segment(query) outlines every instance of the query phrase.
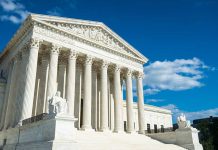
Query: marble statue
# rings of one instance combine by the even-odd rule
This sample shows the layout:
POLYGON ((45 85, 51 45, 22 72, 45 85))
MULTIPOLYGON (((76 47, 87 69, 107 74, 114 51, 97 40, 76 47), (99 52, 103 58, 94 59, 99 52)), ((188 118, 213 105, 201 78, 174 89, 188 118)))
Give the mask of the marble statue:
POLYGON ((52 97, 49 101, 49 114, 66 114, 67 112, 67 104, 66 99, 64 99, 59 95, 61 95, 60 91, 57 91, 55 96, 52 97))
POLYGON ((177 124, 178 122, 179 129, 186 128, 190 127, 190 121, 188 120, 186 120, 186 116, 182 113, 177 119, 177 124))

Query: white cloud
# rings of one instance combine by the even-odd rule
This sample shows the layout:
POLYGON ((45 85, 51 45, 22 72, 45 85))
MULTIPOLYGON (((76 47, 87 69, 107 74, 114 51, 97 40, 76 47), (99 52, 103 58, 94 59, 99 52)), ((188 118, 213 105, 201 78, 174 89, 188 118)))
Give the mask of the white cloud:
POLYGON ((62 11, 63 10, 58 7, 54 7, 54 8, 48 11, 47 12, 48 15, 57 16, 61 16, 62 12, 62 11))
POLYGON ((192 58, 194 59, 177 59, 173 61, 167 61, 167 60, 160 62, 162 61, 157 61, 149 65, 144 67, 144 85, 148 87, 149 88, 144 90, 144 94, 154 94, 160 91, 165 90, 170 90, 175 91, 186 90, 194 88, 203 86, 204 84, 200 82, 201 79, 205 77, 203 71, 207 69, 214 70, 214 68, 211 68, 205 65, 201 60, 197 58, 192 58))
POLYGON ((172 111, 173 115, 173 119, 175 123, 176 122, 176 118, 182 113, 184 113, 186 116, 187 120, 188 120, 192 121, 196 119, 207 118, 210 116, 218 116, 218 108, 216 108, 204 110, 189 112, 188 111, 180 110, 176 105, 172 104, 169 104, 165 106, 162 106, 162 108, 168 109, 172 111))
POLYGON ((147 98, 146 103, 154 103, 166 101, 163 99, 148 99, 147 98))
POLYGON ((153 88, 149 88, 144 90, 144 94, 146 95, 149 94, 147 95, 152 95, 157 93, 161 91, 159 90, 154 88, 152 89, 153 88))
POLYGON ((19 24, 20 23, 25 19, 28 14, 28 12, 25 7, 25 6, 20 3, 15 1, 16 0, 1 0, 0 3, 0 5, 5 13, 4 15, 0 15, 0 20, 3 21, 10 21, 15 24, 19 24))

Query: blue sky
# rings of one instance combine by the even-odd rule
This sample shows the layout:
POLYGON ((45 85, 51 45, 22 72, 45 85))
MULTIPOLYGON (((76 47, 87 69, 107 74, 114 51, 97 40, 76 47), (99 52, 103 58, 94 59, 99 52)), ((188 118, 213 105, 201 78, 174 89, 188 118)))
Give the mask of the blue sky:
POLYGON ((171 109, 176 117, 179 113, 184 112, 190 120, 197 118, 208 117, 209 115, 218 116, 218 53, 218 0, 138 0, 134 1, 128 0, 110 0, 106 1, 98 0, 29 0, 0 0, 0 49, 2 50, 18 28, 21 23, 29 12, 67 17, 97 21, 102 21, 147 57, 149 58, 149 62, 144 67, 145 76, 144 83, 145 103, 171 109))

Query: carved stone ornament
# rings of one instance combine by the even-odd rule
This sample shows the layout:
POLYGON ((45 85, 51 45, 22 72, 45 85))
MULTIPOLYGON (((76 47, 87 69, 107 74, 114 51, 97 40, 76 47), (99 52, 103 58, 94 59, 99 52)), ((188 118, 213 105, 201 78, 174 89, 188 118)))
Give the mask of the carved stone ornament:
POLYGON ((112 48, 123 52, 124 53, 128 53, 133 55, 137 57, 134 53, 121 43, 109 33, 101 27, 87 26, 86 25, 72 24, 57 23, 55 24, 51 24, 68 31, 72 33, 80 36, 85 38, 102 44, 108 46, 112 48))
MULTIPOLYGON (((42 24, 41 23, 37 23, 37 27, 35 29, 34 27, 34 32, 38 33, 39 34, 56 40, 73 45, 75 44, 75 40, 81 42, 83 42, 92 46, 96 47, 100 48, 99 47, 106 51, 117 55, 126 58, 124 58, 120 60, 126 63, 130 63, 129 62, 128 60, 132 60, 137 63, 134 64, 137 65, 141 66, 141 64, 144 64, 144 61, 139 58, 134 52, 127 47, 125 46, 121 46, 122 48, 116 48, 112 45, 117 45, 119 46, 123 44, 119 42, 118 43, 117 39, 108 33, 109 37, 110 36, 112 37, 108 39, 112 39, 115 41, 111 43, 113 44, 104 44, 103 42, 94 40, 90 38, 84 37, 80 34, 76 34, 76 33, 80 33, 80 31, 77 32, 72 32, 70 28, 70 30, 66 30, 66 28, 62 28, 63 29, 69 33, 67 34, 57 29, 55 29, 51 30, 51 28, 46 26, 42 26, 42 24), (130 56, 134 54, 134 58, 130 56), (121 49, 125 47, 125 50, 121 49), (74 36, 75 35, 79 36, 78 37, 74 36), (74 34, 72 35, 71 35, 72 33, 74 34), (73 37, 73 41, 72 39, 73 37)), ((51 25, 55 25, 59 27, 61 30, 61 27, 57 25, 60 23, 54 22, 55 23, 51 25)), ((93 25, 93 28, 100 28, 102 27, 94 27, 93 25)), ((70 25, 71 24, 66 24, 66 27, 69 25, 70 27, 70 25)), ((103 31, 107 31, 102 28, 103 31)), ((74 31, 75 28, 72 27, 74 31)), ((84 25, 79 25, 82 26, 84 25)))
POLYGON ((109 64, 109 62, 103 60, 102 62, 101 69, 107 69, 109 64))
POLYGON ((40 45, 42 40, 37 39, 35 38, 31 38, 28 42, 28 43, 31 49, 31 47, 39 48, 40 45))
POLYGON ((58 55, 60 51, 61 46, 53 44, 52 45, 50 50, 51 54, 55 54, 58 55))
POLYGON ((69 58, 70 60, 75 59, 76 60, 78 56, 78 52, 71 50, 69 52, 69 58))
POLYGON ((117 72, 119 71, 120 73, 120 66, 116 64, 115 66, 114 64, 114 71, 117 72))
POLYGON ((87 55, 85 60, 85 64, 88 65, 92 65, 93 61, 93 57, 89 55, 87 55))
POLYGON ((144 73, 142 72, 138 72, 136 76, 137 76, 137 79, 143 79, 144 75, 144 73))
POLYGON ((127 69, 126 74, 128 76, 132 76, 133 71, 131 69, 127 69))

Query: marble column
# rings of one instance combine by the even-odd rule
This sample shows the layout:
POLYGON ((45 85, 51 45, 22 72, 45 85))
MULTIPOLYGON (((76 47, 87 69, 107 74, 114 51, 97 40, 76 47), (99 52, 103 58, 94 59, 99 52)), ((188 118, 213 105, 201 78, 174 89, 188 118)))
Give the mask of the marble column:
POLYGON ((77 53, 74 51, 70 51, 69 57, 68 59, 68 63, 67 80, 66 94, 66 98, 68 105, 68 114, 73 117, 75 116, 74 114, 74 110, 75 94, 75 83, 76 69, 76 65, 77 53))
POLYGON ((19 122, 21 123, 22 120, 29 118, 32 116, 33 100, 34 96, 34 92, 36 75, 37 66, 38 58, 38 54, 40 42, 38 39, 30 39, 24 53, 26 53, 22 59, 23 59, 24 68, 23 77, 24 80, 23 84, 19 85, 23 88, 20 89, 23 89, 23 93, 21 97, 20 105, 21 107, 21 113, 18 117, 19 122))
POLYGON ((145 132, 145 121, 144 106, 144 101, 143 86, 143 72, 142 74, 141 72, 137 74, 137 87, 138 103, 138 118, 139 128, 139 132, 140 134, 144 134, 145 132))
POLYGON ((35 85, 34 98, 33 108, 32 112, 32 116, 36 116, 37 115, 37 111, 38 107, 41 107, 37 105, 39 104, 39 102, 38 104, 40 91, 39 89, 40 85, 40 79, 41 67, 41 63, 39 59, 38 63, 36 77, 35 85))
POLYGON ((98 84, 97 81, 97 67, 95 66, 93 66, 92 75, 92 109, 91 107, 92 111, 92 129, 93 127, 96 131, 97 129, 97 93, 98 95, 97 84, 98 84))
POLYGON ((64 98, 65 98, 66 88, 64 87, 67 87, 66 82, 66 64, 67 64, 65 60, 67 59, 63 57, 62 59, 59 59, 58 70, 58 90, 56 90, 61 92, 61 97, 64 98))
POLYGON ((100 130, 100 121, 101 115, 100 111, 101 107, 101 84, 100 75, 97 75, 97 129, 100 130))
POLYGON ((107 71, 108 67, 108 63, 103 61, 101 67, 101 108, 100 106, 101 117, 100 130, 103 131, 110 129, 108 127, 108 82, 107 84, 108 80, 108 75, 107 71))
POLYGON ((14 83, 10 85, 9 93, 7 101, 8 101, 7 107, 6 110, 5 118, 4 123, 4 129, 6 129, 10 127, 11 127, 12 123, 13 113, 12 114, 13 106, 13 99, 14 101, 16 94, 15 96, 16 80, 17 82, 16 78, 18 75, 18 59, 20 59, 21 55, 22 54, 18 52, 14 58, 13 59, 13 66, 11 76, 11 83, 14 83))
MULTIPOLYGON (((22 80, 17 80, 13 82, 14 86, 14 88, 12 94, 13 101, 12 106, 12 110, 15 110, 11 112, 10 119, 10 126, 13 127, 19 122, 19 119, 17 117, 18 114, 21 114, 21 110, 20 103, 21 99, 20 95, 21 91, 20 88, 21 90, 20 86, 23 85, 22 80)), ((25 71, 22 70, 23 54, 24 53, 18 52, 18 57, 16 66, 17 70, 16 78, 18 78, 22 79, 23 75, 21 74, 25 71)), ((23 91, 22 89, 22 93, 23 95, 23 91)))
POLYGON ((0 120, 1 120, 3 112, 4 103, 4 99, 6 90, 6 86, 7 82, 5 78, 4 77, 0 77, 1 78, 0 85, 0 120))
POLYGON ((132 133, 134 130, 134 120, 133 116, 134 118, 133 105, 133 100, 132 85, 132 71, 129 69, 128 68, 126 75, 126 104, 127 110, 126 108, 127 113, 126 111, 127 117, 127 132, 132 133))
POLYGON ((5 95, 4 99, 4 103, 2 111, 2 116, 0 122, 0 129, 1 131, 4 127, 4 124, 6 116, 7 108, 9 101, 8 101, 10 90, 11 85, 12 87, 11 83, 12 75, 13 67, 14 63, 12 59, 9 63, 8 68, 9 68, 8 71, 7 82, 5 95))
POLYGON ((123 128, 122 111, 122 107, 121 92, 120 75, 120 69, 118 65, 116 65, 114 71, 114 108, 115 112, 114 125, 114 132, 123 132, 123 128))
POLYGON ((111 120, 110 125, 110 130, 114 130, 114 85, 113 78, 111 78, 110 81, 110 90, 109 94, 110 92, 109 98, 110 96, 110 122, 111 120))
POLYGON ((75 127, 79 129, 82 127, 80 126, 81 120, 81 103, 82 93, 81 95, 82 91, 82 83, 83 77, 82 77, 83 75, 82 74, 83 70, 82 65, 78 62, 77 61, 76 74, 76 79, 75 84, 76 82, 75 91, 75 102, 74 106, 75 104, 74 110, 75 108, 74 112, 75 111, 74 113, 76 118, 78 118, 78 120, 75 126, 75 127))
POLYGON ((39 114, 45 113, 47 108, 45 107, 48 105, 47 102, 47 96, 46 98, 47 92, 47 86, 48 80, 49 64, 49 58, 47 52, 48 51, 44 51, 42 54, 41 63, 41 71, 39 77, 40 75, 40 81, 39 94, 39 98, 37 104, 37 110, 36 114, 38 115, 39 114))
POLYGON ((84 91, 83 108, 83 114, 82 129, 85 130, 90 130, 91 128, 91 101, 92 93, 91 95, 92 90, 92 86, 91 82, 92 83, 91 79, 93 78, 91 77, 92 71, 92 57, 88 56, 86 56, 86 58, 84 66, 84 91))
MULTIPOLYGON (((58 45, 52 45, 51 50, 50 48, 50 53, 49 70, 48 76, 47 93, 47 98, 46 96, 47 101, 56 94, 57 90, 57 75, 58 59, 60 48, 58 45)), ((46 105, 46 110, 44 111, 48 112, 48 105, 46 105)))

